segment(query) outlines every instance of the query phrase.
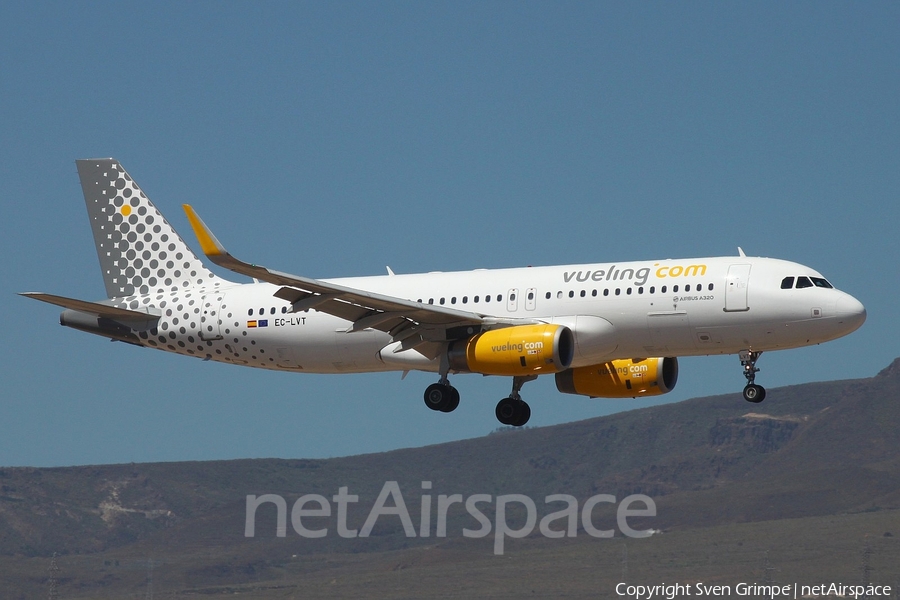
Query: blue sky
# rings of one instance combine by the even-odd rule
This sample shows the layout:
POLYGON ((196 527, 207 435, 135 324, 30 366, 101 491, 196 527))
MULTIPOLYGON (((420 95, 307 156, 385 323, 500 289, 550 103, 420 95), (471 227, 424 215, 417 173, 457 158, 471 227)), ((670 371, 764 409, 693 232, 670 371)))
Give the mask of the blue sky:
MULTIPOLYGON (((758 381, 770 388, 804 382, 872 376, 900 354, 896 313, 900 176, 900 4, 889 2, 847 3, 551 3, 549 2, 221 3, 0 3, 0 246, 4 259, 0 309, 6 317, 0 360, 0 464, 37 466, 254 457, 325 457, 364 453, 483 435, 495 428, 494 405, 509 392, 510 379, 456 376, 463 404, 450 416, 429 411, 420 399, 430 374, 297 375, 238 368, 135 348, 59 327, 56 308, 21 298, 14 292, 39 290, 90 300, 105 296, 74 163, 75 158, 116 156, 189 243, 195 244, 179 205, 191 202, 235 256, 276 269, 319 278, 427 271, 736 254, 739 245, 749 254, 783 258, 811 265, 866 304, 870 319, 858 333, 823 346, 764 355, 758 381)), ((640 404, 560 395, 547 377, 522 389, 537 426, 598 416, 640 404)), ((737 357, 683 358, 679 385, 663 402, 740 390, 744 383, 737 357)))

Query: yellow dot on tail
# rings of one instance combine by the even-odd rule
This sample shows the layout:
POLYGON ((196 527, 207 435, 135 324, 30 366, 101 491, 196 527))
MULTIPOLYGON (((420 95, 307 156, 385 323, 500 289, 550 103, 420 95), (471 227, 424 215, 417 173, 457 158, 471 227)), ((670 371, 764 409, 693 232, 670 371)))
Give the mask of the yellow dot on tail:
POLYGON ((121 214, 126 217, 130 215, 131 211, 131 206, 127 204, 122 206, 121 210, 121 214))

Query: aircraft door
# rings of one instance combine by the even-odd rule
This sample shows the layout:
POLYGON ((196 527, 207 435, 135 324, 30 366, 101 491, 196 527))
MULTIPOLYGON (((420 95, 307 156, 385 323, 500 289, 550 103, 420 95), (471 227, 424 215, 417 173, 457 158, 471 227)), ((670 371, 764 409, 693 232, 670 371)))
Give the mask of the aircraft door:
POLYGON ((536 288, 529 288, 526 290, 525 305, 525 309, 529 311, 535 310, 536 306, 536 299, 537 293, 536 288))
POLYGON ((748 287, 751 265, 747 264, 736 264, 730 266, 726 278, 725 303, 725 311, 730 312, 749 310, 748 299, 748 287))
POLYGON ((657 353, 674 355, 680 353, 692 352, 695 348, 692 330, 687 312, 683 310, 661 311, 648 313, 648 326, 651 343, 649 350, 657 353))
POLYGON ((204 295, 201 300, 201 305, 200 328, 199 335, 202 340, 209 341, 222 339, 222 317, 221 313, 224 296, 222 293, 204 295))
POLYGON ((513 288, 508 291, 507 300, 507 309, 509 312, 513 312, 517 311, 518 305, 518 288, 513 288))

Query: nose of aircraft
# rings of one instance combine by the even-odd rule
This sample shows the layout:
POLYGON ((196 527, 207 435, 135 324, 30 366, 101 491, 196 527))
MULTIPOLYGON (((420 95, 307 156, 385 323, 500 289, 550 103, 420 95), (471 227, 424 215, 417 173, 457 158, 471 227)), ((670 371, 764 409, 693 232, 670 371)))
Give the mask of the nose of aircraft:
POLYGON ((842 295, 836 302, 835 311, 837 319, 846 326, 846 334, 856 330, 865 322, 867 315, 865 307, 854 297, 843 292, 842 295))

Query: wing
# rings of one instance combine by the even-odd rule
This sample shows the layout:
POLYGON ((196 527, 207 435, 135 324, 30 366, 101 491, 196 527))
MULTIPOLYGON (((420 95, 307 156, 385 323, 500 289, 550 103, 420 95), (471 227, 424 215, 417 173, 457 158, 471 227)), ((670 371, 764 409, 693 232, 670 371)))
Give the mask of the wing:
MULTIPOLYGON (((351 322, 348 332, 371 328, 390 333, 396 341, 404 341, 397 351, 419 346, 426 342, 438 342, 471 335, 480 331, 486 326, 501 326, 512 320, 498 319, 477 313, 428 304, 343 286, 319 280, 273 271, 264 267, 243 262, 231 256, 189 205, 182 205, 205 255, 217 265, 247 276, 281 286, 274 296, 291 302, 294 312, 312 309, 339 317, 351 322)), ((514 320, 516 324, 528 321, 514 320)), ((422 352, 427 356, 435 352, 422 352)))

